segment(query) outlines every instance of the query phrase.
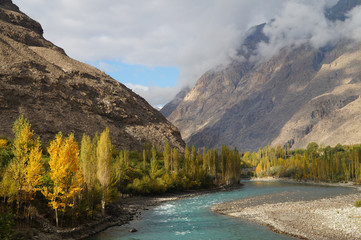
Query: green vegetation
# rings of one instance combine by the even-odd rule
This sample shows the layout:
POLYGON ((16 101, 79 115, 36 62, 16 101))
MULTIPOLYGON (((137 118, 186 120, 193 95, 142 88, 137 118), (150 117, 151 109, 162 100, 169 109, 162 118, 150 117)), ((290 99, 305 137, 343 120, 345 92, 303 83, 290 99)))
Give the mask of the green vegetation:
POLYGON ((261 177, 265 176, 288 177, 298 179, 333 182, 338 182, 342 181, 346 182, 350 181, 359 182, 361 177, 361 167, 360 163, 361 157, 361 145, 357 145, 347 146, 337 145, 334 147, 320 147, 315 143, 310 143, 305 150, 299 149, 290 151, 289 148, 276 147, 274 148, 267 146, 257 152, 251 153, 248 152, 244 154, 242 160, 247 167, 256 167, 256 176, 261 177))
POLYGON ((176 148, 172 149, 167 141, 164 145, 164 149, 156 149, 155 145, 145 142, 144 149, 141 153, 134 151, 116 149, 112 146, 108 128, 99 135, 95 134, 93 138, 83 135, 80 145, 76 142, 73 133, 65 137, 59 132, 46 148, 42 148, 39 138, 36 138, 29 121, 22 115, 14 124, 13 130, 15 138, 11 141, 4 138, 0 138, 0 203, 1 239, 7 239, 11 237, 14 218, 18 222, 31 223, 33 217, 39 214, 55 220, 56 226, 74 225, 99 214, 105 215, 105 204, 118 199, 121 194, 158 194, 170 191, 181 191, 189 189, 209 188, 218 185, 228 185, 238 183, 240 178, 241 164, 241 154, 236 150, 231 150, 224 146, 219 155, 217 149, 209 150, 186 146, 184 154, 176 148))
POLYGON ((13 231, 13 227, 15 223, 13 213, 12 215, 11 209, 10 211, 9 208, 0 213, 0 239, 4 240, 8 240, 12 239, 13 231))
POLYGON ((361 207, 361 200, 357 200, 354 204, 355 207, 361 207))

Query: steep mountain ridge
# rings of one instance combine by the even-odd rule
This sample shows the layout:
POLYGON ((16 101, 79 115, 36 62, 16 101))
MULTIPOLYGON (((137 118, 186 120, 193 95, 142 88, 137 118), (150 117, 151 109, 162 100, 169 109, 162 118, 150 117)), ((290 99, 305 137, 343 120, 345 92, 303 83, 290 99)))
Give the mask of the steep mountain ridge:
POLYGON ((177 129, 143 99, 124 86, 101 71, 91 66, 69 58, 62 49, 43 38, 41 25, 21 12, 18 7, 8 0, 0 0, 0 90, 0 134, 8 137, 12 136, 11 130, 12 124, 19 114, 24 114, 30 121, 35 132, 42 137, 44 145, 60 130, 65 134, 73 132, 78 140, 83 133, 92 134, 103 131, 108 125, 114 145, 125 149, 142 149, 145 140, 155 143, 160 148, 167 139, 171 146, 183 149, 184 143, 177 129))
MULTIPOLYGON (((251 53, 259 41, 268 42, 267 38, 260 33, 265 25, 259 25, 248 35, 239 52, 246 60, 240 61, 234 61, 221 70, 210 70, 201 77, 193 88, 167 118, 179 128, 186 142, 197 147, 218 147, 225 145, 239 148, 243 150, 254 150, 270 143, 274 145, 281 145, 290 144, 293 148, 304 147, 312 141, 327 145, 361 143, 361 128, 355 117, 361 115, 358 105, 361 92, 357 91, 361 85, 361 72, 359 68, 361 60, 361 44, 344 40, 333 46, 316 49, 307 44, 296 47, 287 47, 267 61, 256 63, 247 60, 251 53)), ((328 11, 330 19, 337 20, 356 5, 346 0, 342 0, 328 11)))

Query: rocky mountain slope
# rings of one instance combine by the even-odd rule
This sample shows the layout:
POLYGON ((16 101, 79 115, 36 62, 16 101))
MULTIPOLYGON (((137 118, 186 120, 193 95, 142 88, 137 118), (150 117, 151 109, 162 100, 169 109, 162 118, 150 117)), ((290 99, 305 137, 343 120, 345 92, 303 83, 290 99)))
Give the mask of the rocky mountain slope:
POLYGON ((24 14, 9 0, 0 0, 0 136, 12 137, 11 127, 20 114, 24 114, 30 121, 35 132, 40 135, 44 145, 60 131, 65 135, 73 131, 79 141, 83 133, 92 135, 96 132, 100 132, 109 127, 113 143, 116 147, 127 149, 142 149, 145 140, 155 143, 160 147, 167 139, 172 146, 184 149, 184 143, 177 129, 143 99, 103 72, 93 67, 69 58, 62 49, 43 38, 43 31, 41 25, 24 14))
MULTIPOLYGON (((191 91, 180 101, 175 109, 168 117, 180 130, 184 139, 191 145, 211 147, 218 147, 225 145, 236 147, 242 150, 254 150, 267 144, 278 145, 290 144, 294 148, 305 147, 309 142, 314 141, 325 145, 348 144, 361 143, 361 128, 359 118, 361 114, 361 72, 360 68, 361 58, 361 44, 345 40, 332 47, 316 49, 307 44, 296 47, 285 48, 268 60, 256 63, 248 59, 258 42, 268 42, 267 38, 262 31, 264 25, 259 25, 252 30, 241 47, 239 53, 247 60, 241 61, 235 60, 224 68, 220 70, 210 70, 201 77, 191 91)), ((341 0, 336 5, 325 12, 329 20, 333 21, 345 19, 345 13, 361 2, 355 1, 341 0)))

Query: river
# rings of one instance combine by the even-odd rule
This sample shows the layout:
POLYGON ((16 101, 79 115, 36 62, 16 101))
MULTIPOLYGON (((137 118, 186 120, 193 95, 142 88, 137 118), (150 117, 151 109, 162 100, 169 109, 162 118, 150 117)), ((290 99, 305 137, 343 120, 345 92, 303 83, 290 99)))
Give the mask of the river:
POLYGON ((179 239, 228 239, 255 239, 259 240, 264 239, 270 240, 275 239, 296 239, 291 237, 272 232, 267 227, 254 224, 246 221, 217 214, 212 212, 210 208, 219 203, 250 197, 261 196, 269 202, 282 201, 312 200, 346 194, 354 193, 357 191, 351 188, 312 185, 271 182, 258 182, 244 181, 241 188, 227 192, 219 192, 206 194, 190 198, 167 202, 151 210, 143 212, 141 220, 133 220, 130 224, 118 227, 110 228, 90 239, 93 240, 134 240, 138 239, 142 240, 179 239), (132 233, 128 232, 130 228, 135 228, 139 232, 132 233))

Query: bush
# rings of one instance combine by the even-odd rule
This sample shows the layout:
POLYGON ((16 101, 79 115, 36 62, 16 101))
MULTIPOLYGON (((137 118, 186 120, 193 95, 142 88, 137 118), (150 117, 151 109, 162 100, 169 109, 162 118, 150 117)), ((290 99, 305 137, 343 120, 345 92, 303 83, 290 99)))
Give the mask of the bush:
POLYGON ((14 217, 10 210, 6 212, 0 214, 0 239, 4 240, 8 240, 12 239, 13 231, 14 233, 13 228, 15 224, 14 219, 14 217))
POLYGON ((354 204, 355 207, 361 207, 361 200, 357 200, 354 204))

